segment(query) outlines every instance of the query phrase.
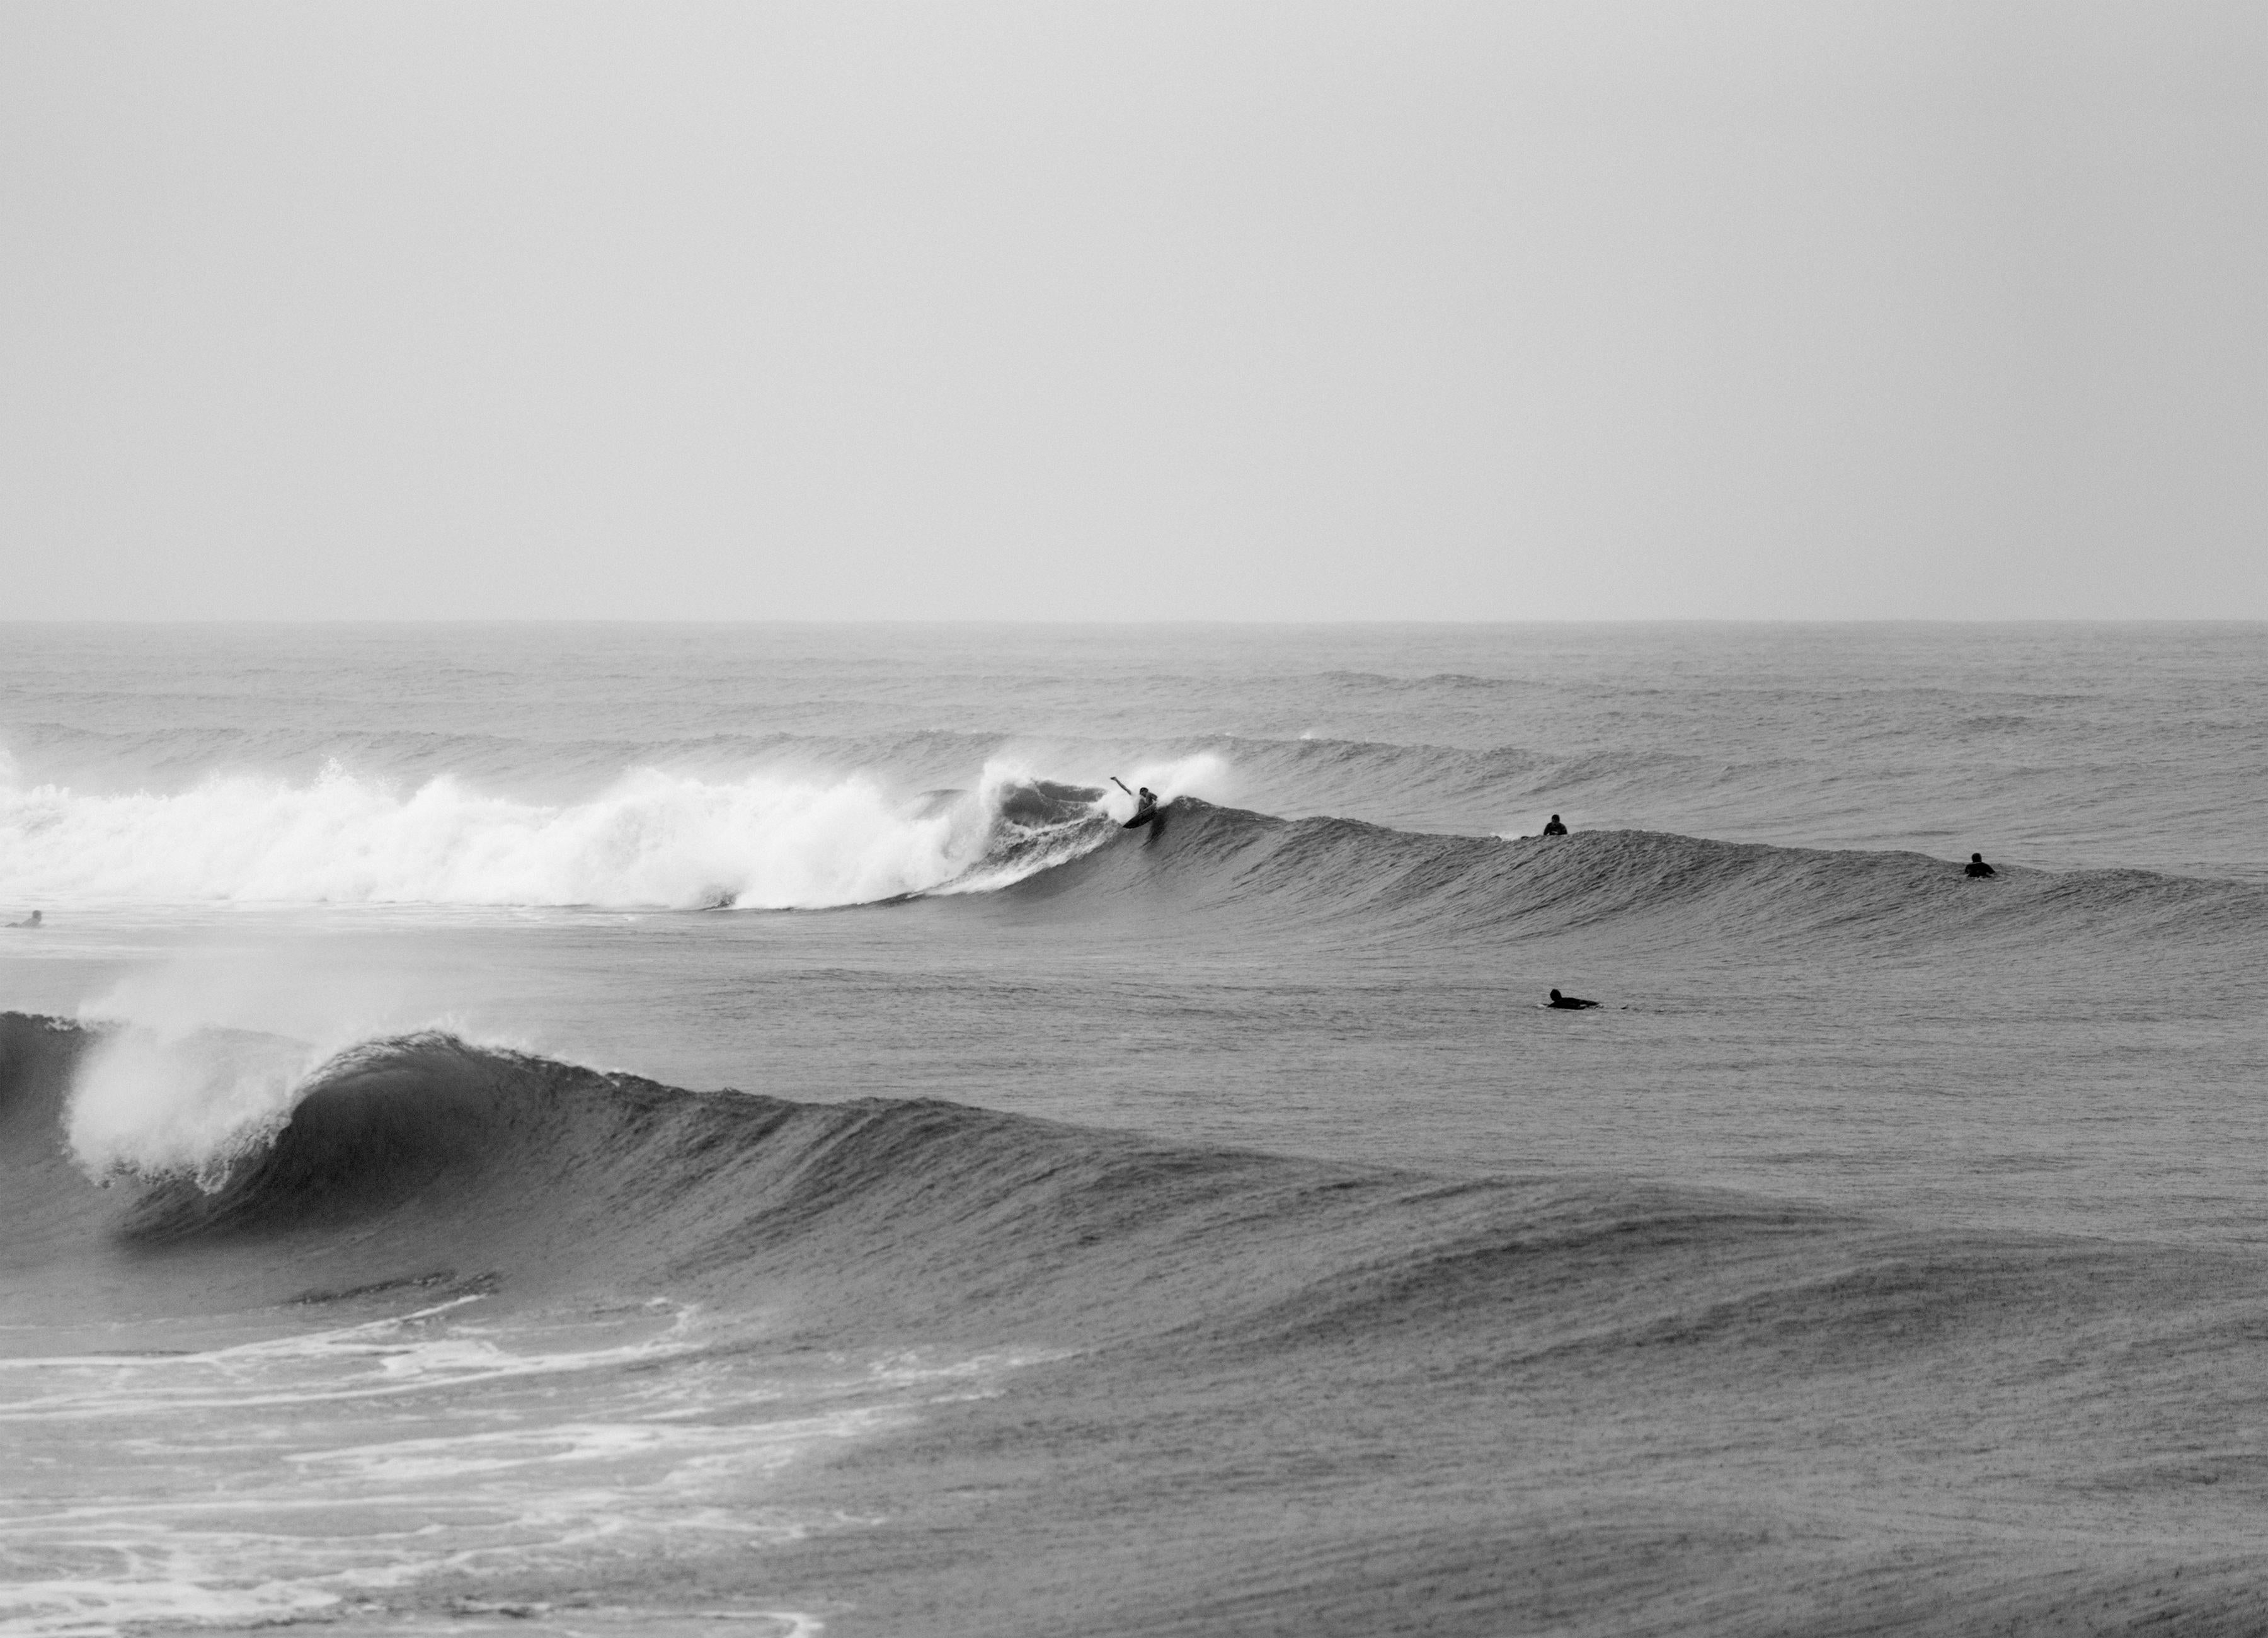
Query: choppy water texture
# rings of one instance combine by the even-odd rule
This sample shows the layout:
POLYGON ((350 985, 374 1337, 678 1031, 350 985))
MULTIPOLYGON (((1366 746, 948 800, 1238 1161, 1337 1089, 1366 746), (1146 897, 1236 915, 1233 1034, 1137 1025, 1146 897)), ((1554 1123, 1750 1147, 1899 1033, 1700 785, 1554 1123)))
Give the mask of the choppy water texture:
POLYGON ((2268 1627, 2268 630, 2257 626, 1458 629, 0 629, 0 1634, 107 1634, 311 1622, 369 1634, 950 1634, 2255 1632, 2268 1627), (1114 774, 1169 797, 1162 823, 1131 832, 1114 774), (1542 1008, 1550 986, 1602 1001, 1582 1014, 1542 1008))

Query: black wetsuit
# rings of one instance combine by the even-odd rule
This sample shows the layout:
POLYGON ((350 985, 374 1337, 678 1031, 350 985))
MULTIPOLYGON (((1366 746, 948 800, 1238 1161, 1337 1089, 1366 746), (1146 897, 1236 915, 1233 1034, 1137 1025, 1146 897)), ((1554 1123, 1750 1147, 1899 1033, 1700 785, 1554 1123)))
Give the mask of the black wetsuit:
POLYGON ((1971 879, 1988 878, 1992 877, 1997 874, 1992 867, 1982 860, 1980 856, 1972 856, 1972 860, 1965 867, 1965 876, 1971 879))
POLYGON ((1543 830, 1541 834, 1547 837, 1568 835, 1568 831, 1566 827, 1555 814, 1543 830))
POLYGON ((1562 995, 1558 991, 1550 991, 1547 1005, 1549 1008, 1571 1010, 1597 1007, 1600 1004, 1592 1000, 1562 995))

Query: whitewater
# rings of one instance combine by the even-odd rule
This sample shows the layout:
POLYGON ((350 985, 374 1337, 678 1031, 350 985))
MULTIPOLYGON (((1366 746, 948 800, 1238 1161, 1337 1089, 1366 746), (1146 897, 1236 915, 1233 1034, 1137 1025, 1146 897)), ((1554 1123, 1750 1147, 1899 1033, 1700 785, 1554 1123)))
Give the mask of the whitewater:
POLYGON ((2267 628, 2253 625, 1421 627, 0 627, 0 1634, 160 1633, 306 1623, 370 1633, 878 1634, 2239 1632, 2268 1625, 2268 1408, 2252 1358, 2268 1328, 2267 628), (1144 831, 1118 779, 1166 799, 1144 831))

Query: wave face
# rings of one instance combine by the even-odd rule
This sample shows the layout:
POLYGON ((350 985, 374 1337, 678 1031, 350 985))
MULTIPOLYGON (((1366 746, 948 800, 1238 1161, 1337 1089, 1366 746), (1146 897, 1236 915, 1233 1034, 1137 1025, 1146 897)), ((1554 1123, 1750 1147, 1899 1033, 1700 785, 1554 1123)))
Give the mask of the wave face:
POLYGON ((2080 941, 2110 949, 2150 947, 2207 956, 2268 933, 2268 889, 2244 883, 2128 871, 2037 872, 2010 867, 1990 885, 1966 881, 1958 864, 1918 853, 1786 848, 1646 832, 1607 831, 1509 840, 1418 835, 1343 819, 1286 820, 1183 798, 1170 808, 1152 846, 1104 849, 1020 882, 1012 892, 1027 900, 1066 899, 1066 914, 1159 896, 1212 918, 1252 919, 1341 941, 1447 942, 1460 948, 1588 932, 1613 938, 1618 948, 1952 949, 2025 948, 2080 941))
MULTIPOLYGON (((225 1162, 129 1169, 106 1196, 83 1167, 63 1167, 53 1129, 105 1034, 52 1019, 0 1014, 0 1158, 11 1201, 30 1201, 9 1253, 18 1270, 83 1258, 106 1242, 150 1255, 180 1306, 195 1305, 189 1252, 242 1260, 298 1292, 314 1270, 352 1281, 476 1243, 495 1280, 518 1282, 564 1273, 582 1284, 688 1280, 727 1301, 794 1283, 807 1324, 839 1338, 847 1311, 877 1301, 922 1332, 1105 1323, 1153 1337, 1186 1325, 1242 1351, 1297 1337, 1351 1341, 1390 1324, 1456 1326, 1479 1295, 1533 1302, 1527 1347, 1558 1349, 1590 1321, 1626 1331, 1638 1315, 1712 1307, 1696 1293, 1635 1294, 1570 1278, 1569 1259, 1692 1253, 1756 1276, 1789 1247, 1916 1246, 1913 1235, 1844 1214, 1727 1194, 1533 1177, 1454 1182, 1395 1170, 1168 1143, 931 1100, 870 1099, 822 1105, 739 1092, 700 1094, 432 1033, 364 1043, 320 1065, 225 1162), (99 1228, 55 1232, 67 1195, 103 1202, 99 1228)), ((2110 1257, 2044 1239, 2011 1255, 2089 1266, 2110 1257)))

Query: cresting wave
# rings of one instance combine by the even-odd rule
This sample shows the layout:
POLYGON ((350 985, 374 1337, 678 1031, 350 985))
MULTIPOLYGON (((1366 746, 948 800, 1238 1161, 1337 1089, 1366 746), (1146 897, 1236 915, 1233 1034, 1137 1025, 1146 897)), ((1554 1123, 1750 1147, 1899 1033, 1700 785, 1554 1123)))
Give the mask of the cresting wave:
POLYGON ((1160 890, 1211 911, 1361 927, 1366 936, 1530 933, 1610 926, 1624 939, 1925 940, 1936 937, 2148 936, 2250 932, 2268 926, 2268 891, 2250 883, 2135 871, 2009 872, 1982 893, 1920 853, 1793 848, 1641 831, 1584 831, 1558 842, 1406 831, 1338 817, 1286 820, 1205 801, 1228 776, 1221 755, 1202 751, 1128 771, 1173 801, 1168 824, 1138 845, 1111 846, 1129 803, 1113 786, 1055 781, 996 757, 973 788, 904 794, 872 772, 750 772, 727 778, 644 768, 588 800, 554 803, 484 794, 448 775, 405 790, 333 767, 308 783, 246 775, 216 776, 174 793, 83 794, 58 786, 0 790, 0 906, 168 903, 798 908, 866 904, 921 894, 1014 892, 1107 903, 1160 890))
MULTIPOLYGON (((436 778, 408 791, 332 766, 306 784, 252 775, 214 776, 181 793, 88 795, 55 786, 0 790, 0 904, 239 903, 806 908, 865 903, 939 889, 963 877, 992 887, 1097 845, 1111 834, 1111 813, 1130 805, 1112 789, 1057 784, 998 761, 988 765, 975 790, 902 794, 871 775, 755 772, 725 779, 642 769, 587 801, 550 804, 482 793, 453 777, 436 778)), ((1170 796, 1204 780, 1214 764, 1204 757, 1135 771, 1170 796)))
MULTIPOLYGON (((835 1344, 881 1321, 933 1338, 1041 1332, 1148 1339, 1179 1334, 1231 1349, 1359 1343, 1422 1324, 1476 1345, 1475 1369, 1500 1369, 1504 1347, 1534 1357, 1670 1338, 1732 1346, 1802 1332, 1813 1349, 1865 1346, 1883 1325, 1926 1313, 1936 1332, 2000 1324, 1995 1304, 2014 1289, 2088 1288, 2119 1273, 2115 1252, 2053 1242, 1931 1238, 1812 1206, 1604 1181, 1513 1177, 1459 1182, 1381 1169, 1162 1142, 925 1099, 813 1104, 741 1093, 700 1094, 430 1034, 370 1043, 329 1064, 224 1179, 158 1177, 106 1197, 59 1159, 49 1134, 94 1033, 57 1021, 0 1014, 0 1178, 22 1210, 0 1270, 64 1274, 104 1241, 151 1255, 194 1251, 227 1259, 232 1290, 265 1284, 268 1301, 321 1301, 395 1283, 420 1292, 670 1283, 735 1302, 792 1291, 799 1321, 835 1344), (1692 1284, 1621 1276, 1685 1265, 1692 1284)), ((197 1300, 160 1258, 171 1300, 197 1300)))

